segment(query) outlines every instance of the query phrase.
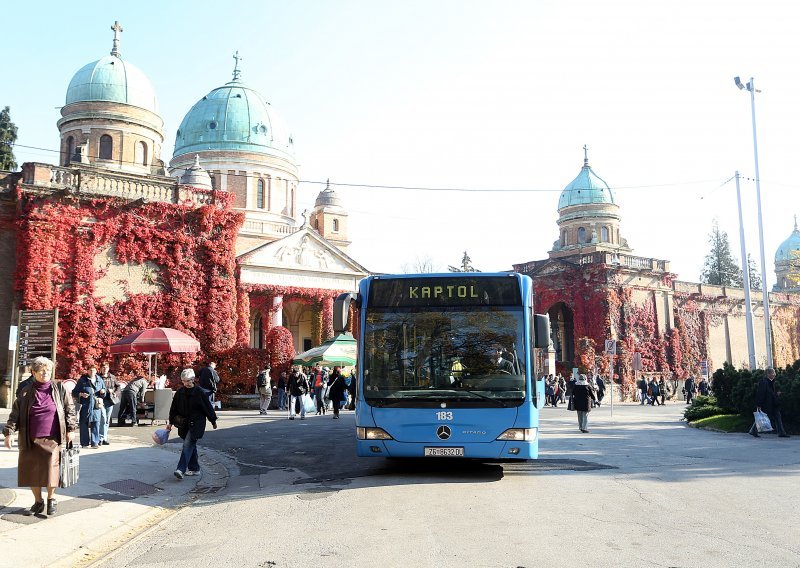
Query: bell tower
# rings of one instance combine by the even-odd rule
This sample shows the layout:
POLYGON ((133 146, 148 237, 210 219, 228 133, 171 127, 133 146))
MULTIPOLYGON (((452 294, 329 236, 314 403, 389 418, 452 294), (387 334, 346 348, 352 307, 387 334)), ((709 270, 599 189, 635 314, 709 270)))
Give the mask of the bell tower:
POLYGON ((351 242, 348 238, 348 214, 341 204, 341 200, 334 190, 330 188, 330 181, 327 180, 326 187, 318 196, 310 220, 311 226, 324 238, 345 252, 351 242))

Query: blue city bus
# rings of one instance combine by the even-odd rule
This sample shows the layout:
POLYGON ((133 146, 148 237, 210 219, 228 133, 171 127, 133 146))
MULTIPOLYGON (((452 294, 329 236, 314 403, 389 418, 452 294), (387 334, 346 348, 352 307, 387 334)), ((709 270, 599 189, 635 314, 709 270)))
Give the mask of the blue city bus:
POLYGON ((339 331, 345 329, 351 301, 356 303, 359 322, 356 410, 357 455, 388 458, 437 457, 492 459, 537 459, 539 412, 544 403, 544 386, 536 367, 535 348, 548 346, 550 333, 548 317, 534 315, 531 278, 515 273, 453 273, 374 276, 361 280, 358 293, 341 294, 334 308, 334 327, 339 331))

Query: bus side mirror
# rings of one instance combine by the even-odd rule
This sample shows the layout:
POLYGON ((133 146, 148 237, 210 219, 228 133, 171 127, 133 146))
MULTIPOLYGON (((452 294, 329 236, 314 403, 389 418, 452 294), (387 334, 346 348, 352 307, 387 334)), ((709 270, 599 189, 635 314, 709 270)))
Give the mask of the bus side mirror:
POLYGON ((549 315, 545 314, 534 314, 534 348, 546 348, 551 345, 551 331, 549 315))
POLYGON ((345 331, 348 326, 349 320, 350 306, 352 301, 358 299, 358 294, 353 292, 347 292, 339 295, 334 302, 333 313, 333 323, 334 333, 341 333, 345 331))

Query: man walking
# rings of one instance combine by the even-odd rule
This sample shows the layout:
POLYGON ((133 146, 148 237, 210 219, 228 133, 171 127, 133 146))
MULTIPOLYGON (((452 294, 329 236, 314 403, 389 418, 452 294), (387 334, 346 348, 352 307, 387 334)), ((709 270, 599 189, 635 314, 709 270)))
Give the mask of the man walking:
POLYGON ((684 386, 684 390, 686 398, 686 405, 691 404, 692 398, 693 398, 697 388, 695 382, 694 378, 690 376, 686 380, 684 386))
POLYGON ((286 394, 287 380, 287 374, 284 370, 280 374, 277 385, 278 403, 278 410, 287 410, 287 398, 286 394))
POLYGON ((270 369, 269 365, 265 365, 265 367, 258 375, 256 379, 256 385, 260 399, 260 415, 266 415, 271 401, 272 395, 270 375, 270 369))
POLYGON ((298 367, 294 367, 290 375, 287 387, 291 396, 289 404, 289 420, 295 420, 295 414, 300 413, 302 421, 305 419, 305 406, 301 397, 309 392, 309 384, 306 375, 299 371, 298 367))
POLYGON ((643 405, 648 401, 648 382, 645 376, 640 379, 638 386, 640 393, 640 400, 641 398, 640 404, 643 405))
MULTIPOLYGON (((776 377, 775 370, 770 367, 765 370, 765 376, 760 379, 758 383, 756 395, 756 410, 767 414, 773 428, 773 431, 777 433, 779 437, 789 437, 784 428, 779 407, 779 400, 780 392, 775 390, 774 381, 776 377)), ((755 437, 759 437, 755 422, 748 433, 755 437)))

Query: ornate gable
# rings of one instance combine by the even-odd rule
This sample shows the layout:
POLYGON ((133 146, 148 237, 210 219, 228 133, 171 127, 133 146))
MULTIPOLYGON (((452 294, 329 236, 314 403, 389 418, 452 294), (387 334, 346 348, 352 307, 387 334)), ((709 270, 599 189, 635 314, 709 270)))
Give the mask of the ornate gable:
POLYGON ((358 281, 369 274, 368 270, 326 240, 310 227, 305 226, 296 232, 279 240, 262 245, 237 257, 237 262, 241 269, 241 283, 246 284, 265 284, 319 288, 354 290, 358 281))

